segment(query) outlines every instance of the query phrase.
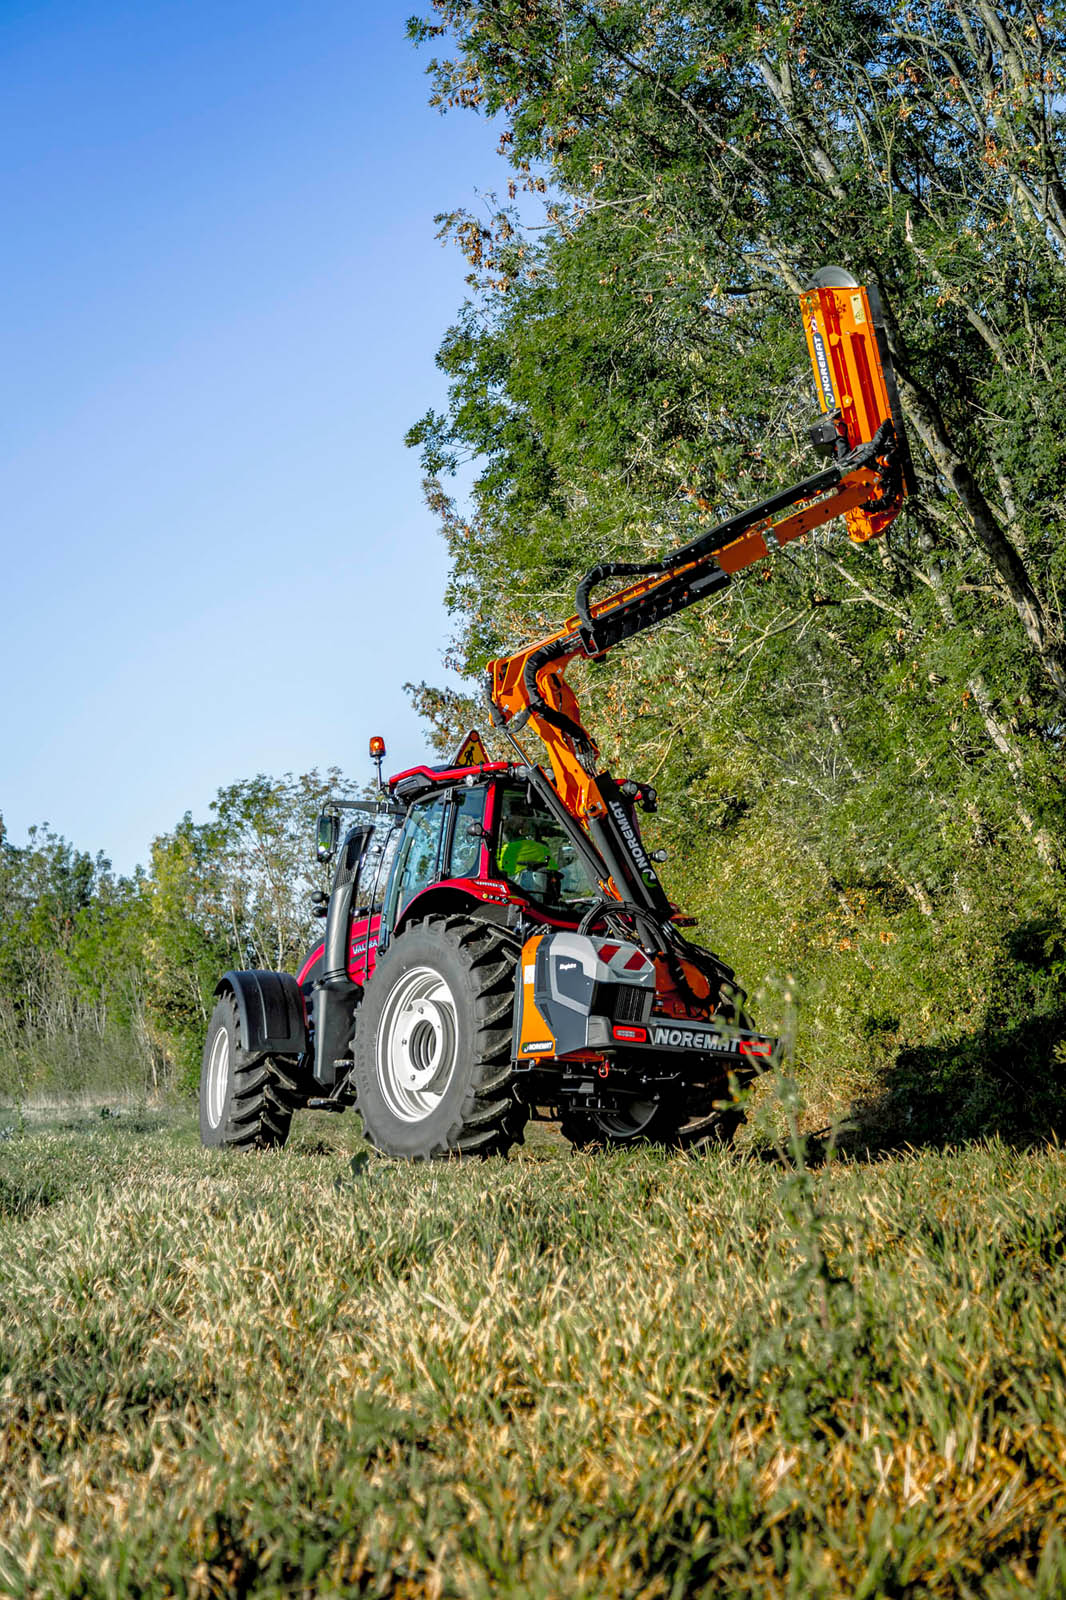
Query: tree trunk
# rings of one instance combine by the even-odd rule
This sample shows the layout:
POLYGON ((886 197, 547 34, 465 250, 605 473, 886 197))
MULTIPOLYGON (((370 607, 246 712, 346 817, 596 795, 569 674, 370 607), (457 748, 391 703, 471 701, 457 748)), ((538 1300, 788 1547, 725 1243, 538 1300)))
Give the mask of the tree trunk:
POLYGON ((900 394, 908 417, 939 470, 963 505, 977 539, 1000 579, 1045 674, 1062 704, 1066 707, 1066 660, 1062 640, 1056 637, 1022 559, 1002 529, 968 465, 955 448, 934 402, 918 385, 899 374, 900 394))

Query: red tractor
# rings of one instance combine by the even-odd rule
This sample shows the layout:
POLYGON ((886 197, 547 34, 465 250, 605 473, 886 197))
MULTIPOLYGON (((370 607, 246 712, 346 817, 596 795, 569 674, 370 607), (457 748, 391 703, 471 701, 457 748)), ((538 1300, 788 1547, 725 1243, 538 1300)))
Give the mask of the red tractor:
MULTIPOLYGON (((704 533, 657 564, 607 563, 591 568, 577 588, 576 612, 556 633, 489 665, 488 711, 510 744, 513 760, 490 762, 475 732, 449 766, 418 766, 390 778, 378 805, 341 802, 318 819, 318 857, 338 860, 330 895, 320 897, 325 933, 297 973, 229 972, 220 980, 205 1047, 200 1096, 201 1135, 205 1145, 260 1148, 284 1144, 295 1109, 357 1107, 371 1143, 403 1159, 507 1152, 532 1114, 554 1116, 573 1145, 730 1140, 739 1120, 735 1091, 774 1061, 776 1042, 753 1028, 733 972, 717 955, 683 937, 686 920, 668 899, 642 838, 637 813, 656 809, 655 790, 639 781, 617 781, 602 769, 564 671, 576 655, 594 659, 639 632, 721 591, 738 571, 842 513, 853 540, 875 538, 894 520, 911 485, 911 469, 877 298, 837 269, 825 269, 800 301, 824 415, 811 440, 831 460, 820 473, 704 533), (517 737, 528 724, 547 748, 548 771, 529 755, 517 737), (632 581, 595 602, 593 590, 614 577, 632 581), (341 839, 340 809, 356 815, 341 839)), ((373 740, 380 781, 384 743, 373 740)))

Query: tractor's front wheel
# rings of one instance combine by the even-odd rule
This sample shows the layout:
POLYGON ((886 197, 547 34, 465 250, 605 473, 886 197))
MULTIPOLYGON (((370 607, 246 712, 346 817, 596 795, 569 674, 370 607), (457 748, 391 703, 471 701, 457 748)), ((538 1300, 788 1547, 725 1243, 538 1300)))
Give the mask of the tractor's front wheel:
POLYGON ((231 992, 221 995, 210 1018, 203 1056, 200 1083, 200 1129, 202 1145, 215 1148, 267 1149, 285 1145, 294 1111, 302 1099, 285 1063, 260 1052, 248 1052, 243 1046, 237 1002, 231 992))
POLYGON ((368 1139, 385 1153, 410 1161, 450 1155, 505 1153, 521 1136, 527 1114, 513 1094, 511 1055, 517 942, 496 925, 457 915, 427 919, 396 938, 376 966, 358 1014, 353 1078, 357 1105, 368 1139))

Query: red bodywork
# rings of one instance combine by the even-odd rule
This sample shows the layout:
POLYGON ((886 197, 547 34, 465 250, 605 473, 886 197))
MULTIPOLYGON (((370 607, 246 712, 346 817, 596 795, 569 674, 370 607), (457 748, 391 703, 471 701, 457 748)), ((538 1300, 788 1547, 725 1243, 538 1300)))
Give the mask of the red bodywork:
MULTIPOLYGON (((488 842, 481 841, 477 878, 440 879, 423 889, 398 910, 398 921, 402 921, 409 910, 422 896, 449 891, 486 904, 522 906, 528 914, 550 927, 577 928, 577 921, 557 919, 529 903, 527 898, 513 890, 507 882, 491 875, 488 842)), ((382 919, 379 913, 369 918, 353 919, 349 950, 348 973, 354 982, 364 984, 373 972, 382 919)), ((469 776, 485 776, 505 773, 512 770, 509 763, 499 762, 440 770, 421 765, 396 774, 387 780, 390 791, 403 778, 420 775, 435 784, 451 786, 469 776)), ((325 942, 319 942, 308 955, 297 974, 297 981, 301 986, 313 981, 314 969, 323 956, 325 942)), ((487 785, 484 825, 490 832, 495 818, 496 784, 487 785)))
MULTIPOLYGON (((447 893, 487 904, 520 906, 528 917, 548 928, 577 929, 579 919, 554 917, 504 880, 492 876, 488 840, 481 841, 477 878, 440 879, 425 887, 398 909, 397 924, 401 924, 421 898, 447 893)), ((715 1014, 717 997, 706 973, 690 961, 682 960, 685 982, 682 989, 668 962, 661 957, 656 959, 657 1014, 676 1019, 707 1018, 715 1014)), ((382 919, 380 913, 353 920, 349 951, 348 973, 353 981, 364 985, 374 970, 382 919)), ((387 780, 390 791, 404 777, 420 776, 437 785, 451 786, 469 776, 494 776, 514 770, 509 763, 501 762, 438 770, 422 765, 401 772, 387 780)), ((325 943, 319 943, 310 953, 296 976, 301 986, 313 982, 315 969, 323 954, 325 943)), ((490 834, 495 819, 497 784, 488 783, 483 825, 490 834)))

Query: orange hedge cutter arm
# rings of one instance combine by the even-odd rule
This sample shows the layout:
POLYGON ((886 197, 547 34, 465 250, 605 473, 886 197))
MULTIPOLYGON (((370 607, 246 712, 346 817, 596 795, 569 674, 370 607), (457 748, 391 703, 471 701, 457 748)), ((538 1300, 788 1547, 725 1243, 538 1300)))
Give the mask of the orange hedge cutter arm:
POLYGON ((573 657, 601 658, 609 648, 725 588, 734 574, 843 513, 849 537, 858 543, 880 535, 894 520, 914 483, 876 288, 859 287, 837 268, 821 272, 799 300, 824 418, 810 432, 816 449, 835 458, 828 468, 707 531, 657 564, 610 562, 592 568, 577 587, 577 612, 554 634, 489 664, 489 698, 495 721, 516 733, 529 721, 548 750, 556 792, 570 814, 587 823, 603 817, 607 807, 597 776, 597 746, 582 723, 578 703, 564 676, 573 657), (601 601, 591 603, 592 589, 617 575, 638 579, 601 601))

